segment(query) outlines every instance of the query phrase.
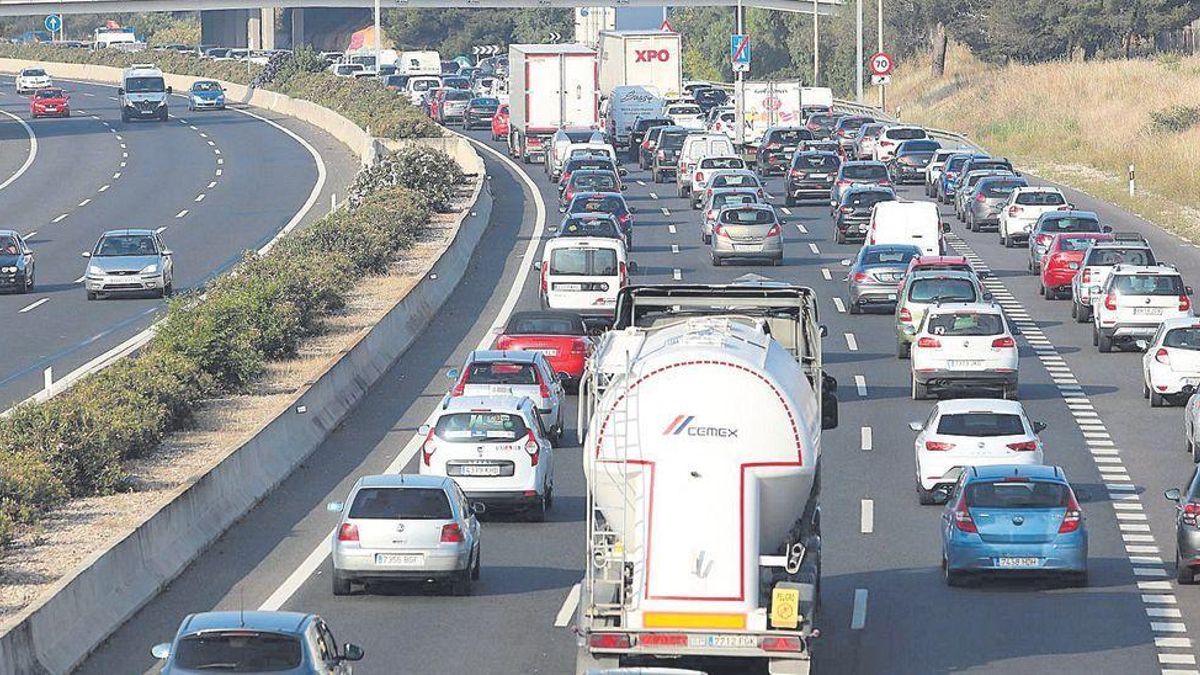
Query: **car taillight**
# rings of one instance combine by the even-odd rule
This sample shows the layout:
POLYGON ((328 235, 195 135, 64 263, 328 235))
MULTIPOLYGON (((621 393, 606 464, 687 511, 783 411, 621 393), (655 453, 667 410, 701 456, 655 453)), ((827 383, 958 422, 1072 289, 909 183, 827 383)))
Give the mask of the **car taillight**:
POLYGON ((1036 238, 1037 244, 1043 246, 1048 245, 1052 238, 1052 236, 1047 234, 1039 234, 1036 238))
POLYGON ((578 338, 573 340, 571 346, 571 354, 587 354, 587 342, 585 338, 578 338))
POLYGON ((864 271, 859 271, 854 274, 852 278, 855 283, 863 283, 868 279, 868 275, 864 271))
POLYGON ((719 224, 715 224, 713 228, 713 232, 716 236, 728 238, 728 234, 723 226, 719 224))
POLYGON ((916 346, 924 348, 940 348, 941 346, 940 341, 935 338, 929 337, 922 337, 917 340, 916 346))
POLYGON ((838 210, 842 213, 848 214, 853 212, 854 211, 853 207, 849 206, 843 206, 838 210))
POLYGON ((623 213, 618 215, 618 219, 623 225, 628 223, 632 214, 627 213, 623 213))
POLYGON ((1014 216, 1018 214, 1022 211, 1022 207, 1014 205, 1009 208, 1008 212, 1010 216, 1014 216))
POLYGON ((878 181, 877 185, 882 186, 891 186, 892 182, 888 179, 885 179, 878 181))
POLYGON ((926 441, 925 448, 928 451, 933 451, 937 452, 944 451, 949 451, 955 447, 954 443, 930 441, 926 441))
POLYGON ((911 323, 912 319, 910 311, 906 308, 901 308, 899 315, 899 321, 906 323, 911 323))
POLYGON ((775 224, 770 228, 766 234, 767 237, 780 236, 781 232, 779 225, 775 224))
POLYGON ((574 190, 572 187, 568 187, 564 193, 564 197, 568 201, 573 198, 574 194, 574 190))
POLYGON ((540 447, 531 430, 527 432, 526 442, 524 444, 524 449, 530 458, 531 466, 537 466, 540 456, 540 447))
POLYGON ((462 543, 465 539, 462 531, 460 527, 457 523, 450 523, 443 526, 440 538, 440 543, 462 543))
POLYGON ((658 150, 657 155, 659 159, 665 159, 666 155, 664 150, 658 150))
POLYGON ((715 209, 711 209, 706 212, 706 219, 711 219, 715 218, 716 214, 716 210, 715 209))
POLYGON ((1114 311, 1117 309, 1116 294, 1111 292, 1106 295, 1104 303, 1105 308, 1110 311, 1114 311))
POLYGON ((1157 362, 1164 364, 1169 364, 1169 353, 1167 349, 1163 348, 1159 348, 1156 352, 1154 357, 1157 362))
POLYGON ((504 335, 500 335, 495 341, 493 348, 499 350, 507 350, 511 347, 512 343, 511 337, 504 335))
POLYGON ((547 266, 543 264, 540 276, 541 289, 544 294, 548 292, 547 266))
POLYGON ((1029 451, 1034 451, 1037 449, 1037 445, 1036 441, 1026 441, 1007 444, 1007 446, 1010 450, 1022 452, 1029 451))
POLYGON ((694 181, 698 182, 702 181, 703 176, 702 172, 696 172, 694 176, 694 181))
POLYGON ((432 456, 436 450, 436 442, 434 439, 434 429, 430 429, 425 440, 421 445, 422 457, 423 461, 426 466, 430 466, 432 456))
POLYGON ((894 145, 895 144, 891 141, 887 140, 881 140, 883 141, 879 141, 879 145, 883 147, 890 147, 894 145))
POLYGON ((1015 342, 1011 336, 1006 336, 993 340, 992 348, 1011 348, 1015 347, 1015 342))
POLYGON ((1059 529, 1059 534, 1074 532, 1078 530, 1082 523, 1082 515, 1080 507, 1073 491, 1069 491, 1069 497, 1063 520, 1059 529))
POLYGON ((1081 284, 1088 284, 1090 281, 1092 272, 1090 268, 1085 268, 1082 273, 1081 280, 1081 284))
POLYGON ((977 202, 982 203, 986 201, 986 196, 982 193, 977 193, 975 200, 977 202))
POLYGON ((620 287, 623 288, 627 285, 628 272, 627 267, 627 263, 623 262, 619 262, 619 279, 620 287))
POLYGON ((547 383, 539 370, 535 369, 535 374, 539 389, 540 398, 547 399, 551 396, 551 393, 547 383))
POLYGON ((1183 506, 1181 513, 1181 518, 1184 523, 1191 526, 1196 526, 1198 522, 1197 518, 1200 516, 1200 504, 1193 502, 1189 502, 1183 506))
POLYGON ((840 187, 844 187, 850 185, 852 181, 845 179, 841 179, 837 181, 837 185, 840 187))
POLYGON ((338 541, 349 541, 356 542, 360 541, 358 527, 354 524, 344 523, 340 526, 338 533, 338 541))
POLYGON ((954 522, 958 530, 967 533, 978 533, 977 528, 969 512, 965 499, 956 506, 954 513, 954 522))
POLYGON ((1191 304, 1189 297, 1185 294, 1179 294, 1179 301, 1178 310, 1182 312, 1190 310, 1191 304))

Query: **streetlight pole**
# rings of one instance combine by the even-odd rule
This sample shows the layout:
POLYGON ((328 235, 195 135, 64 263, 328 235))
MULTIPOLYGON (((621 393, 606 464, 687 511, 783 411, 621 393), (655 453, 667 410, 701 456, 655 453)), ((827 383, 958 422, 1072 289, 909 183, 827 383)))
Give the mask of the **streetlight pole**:
POLYGON ((856 50, 856 102, 863 103, 863 68, 864 64, 863 41, 863 0, 857 0, 856 5, 856 31, 857 35, 856 50))
POLYGON ((817 86, 819 78, 819 29, 818 6, 818 0, 813 0, 812 6, 813 14, 813 86, 817 86))
MULTIPOLYGON (((736 142, 740 148, 744 149, 745 143, 745 92, 744 71, 739 69, 736 74, 735 89, 736 106, 735 108, 736 142)), ((743 13, 742 0, 738 0, 736 7, 736 33, 744 36, 743 13)))
MULTIPOLYGON (((883 0, 877 0, 877 52, 882 52, 884 39, 883 36, 883 0)), ((885 110, 885 85, 879 84, 879 109, 885 110)))
POLYGON ((381 15, 380 0, 374 0, 373 8, 374 16, 374 47, 376 76, 378 77, 381 70, 380 56, 381 52, 381 15))

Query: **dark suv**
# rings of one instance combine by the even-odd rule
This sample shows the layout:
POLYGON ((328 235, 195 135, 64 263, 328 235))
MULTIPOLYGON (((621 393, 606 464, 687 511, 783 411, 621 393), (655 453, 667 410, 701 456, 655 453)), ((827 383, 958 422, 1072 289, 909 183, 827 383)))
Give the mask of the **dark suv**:
POLYGON ((842 191, 840 200, 835 209, 834 215, 835 239, 837 243, 844 244, 852 241, 861 242, 865 239, 873 207, 879 202, 896 200, 897 196, 891 187, 875 185, 851 185, 842 191))
POLYGON ((674 123, 671 118, 659 117, 654 118, 643 118, 636 120, 630 129, 629 148, 629 160, 638 162, 642 143, 650 129, 657 126, 672 126, 674 123))
POLYGON ((785 201, 787 206, 793 206, 802 198, 827 200, 841 164, 840 156, 832 152, 818 151, 798 152, 794 157, 785 179, 786 194, 785 201))
POLYGON ((691 133, 688 129, 681 127, 665 127, 658 137, 650 168, 655 183, 663 183, 668 175, 673 177, 678 172, 678 161, 686 136, 691 133))
POLYGON ((813 133, 804 127, 773 127, 767 129, 756 151, 754 168, 760 176, 767 176, 773 173, 782 174, 786 172, 788 163, 803 141, 814 140, 813 133))

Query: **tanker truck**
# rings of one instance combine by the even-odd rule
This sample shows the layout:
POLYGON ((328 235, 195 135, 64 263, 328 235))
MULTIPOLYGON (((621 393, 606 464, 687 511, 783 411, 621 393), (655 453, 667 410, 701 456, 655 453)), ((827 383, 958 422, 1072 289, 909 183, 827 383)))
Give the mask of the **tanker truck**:
POLYGON ((837 424, 836 382, 823 373, 815 294, 809 289, 751 276, 727 285, 629 286, 620 293, 613 329, 602 336, 586 369, 580 395, 580 429, 586 429, 583 464, 587 483, 587 558, 576 621, 578 675, 629 665, 717 657, 764 660, 771 674, 809 673, 819 597, 821 558, 819 491, 821 431, 837 424))

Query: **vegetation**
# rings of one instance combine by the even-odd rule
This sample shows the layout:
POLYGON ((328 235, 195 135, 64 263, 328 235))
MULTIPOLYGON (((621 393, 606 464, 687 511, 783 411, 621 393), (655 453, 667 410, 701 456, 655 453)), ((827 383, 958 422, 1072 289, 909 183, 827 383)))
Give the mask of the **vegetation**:
POLYGON ((395 43, 409 49, 436 49, 445 60, 460 55, 471 55, 472 47, 478 45, 496 45, 505 46, 516 43, 548 43, 552 31, 561 34, 565 42, 572 39, 574 28, 573 9, 545 8, 533 10, 515 10, 460 8, 439 9, 398 9, 385 11, 382 18, 383 31, 395 43))

